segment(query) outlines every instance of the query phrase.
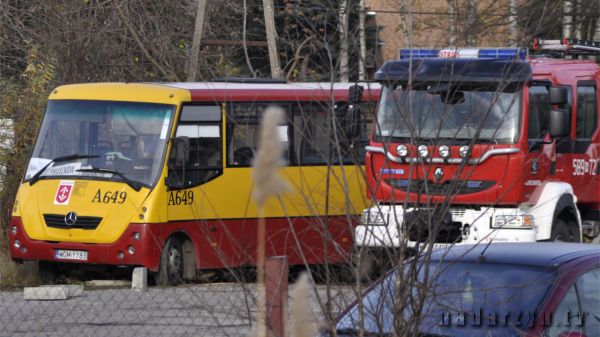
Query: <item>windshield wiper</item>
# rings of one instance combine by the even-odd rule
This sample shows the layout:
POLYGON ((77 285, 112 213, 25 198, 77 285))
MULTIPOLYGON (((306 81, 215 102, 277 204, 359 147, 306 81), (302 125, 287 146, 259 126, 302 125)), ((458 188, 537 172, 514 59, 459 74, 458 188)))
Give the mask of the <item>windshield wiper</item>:
POLYGON ((29 184, 30 182, 30 186, 37 182, 41 176, 41 175, 51 164, 56 163, 71 161, 71 160, 84 159, 98 158, 100 156, 96 155, 90 155, 70 154, 72 155, 68 155, 59 157, 53 159, 49 162, 41 169, 34 174, 30 179, 29 184))
POLYGON ((109 173, 121 177, 123 181, 137 192, 141 189, 142 185, 138 182, 132 180, 127 177, 122 173, 118 171, 110 169, 104 168, 95 168, 91 167, 93 168, 84 168, 76 170, 78 172, 104 173, 109 173))

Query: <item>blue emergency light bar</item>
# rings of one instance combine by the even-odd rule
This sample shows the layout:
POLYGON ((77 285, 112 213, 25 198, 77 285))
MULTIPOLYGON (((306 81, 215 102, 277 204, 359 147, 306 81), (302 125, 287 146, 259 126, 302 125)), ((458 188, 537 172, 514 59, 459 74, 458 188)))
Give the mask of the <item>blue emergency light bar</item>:
POLYGON ((420 48, 416 48, 414 49, 400 49, 399 54, 400 60, 431 58, 445 58, 478 59, 501 59, 508 60, 513 59, 526 60, 528 55, 528 48, 448 48, 442 49, 420 48))

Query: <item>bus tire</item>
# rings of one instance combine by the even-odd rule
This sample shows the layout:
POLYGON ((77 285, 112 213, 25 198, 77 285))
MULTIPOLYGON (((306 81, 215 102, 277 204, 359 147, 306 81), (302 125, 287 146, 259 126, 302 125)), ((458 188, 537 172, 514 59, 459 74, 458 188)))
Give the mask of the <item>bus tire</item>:
POLYGON ((58 266, 54 263, 47 261, 38 261, 38 273, 40 281, 44 285, 52 285, 58 282, 59 275, 59 270, 58 266))
POLYGON ((579 242, 579 235, 578 231, 575 226, 571 224, 570 227, 562 218, 557 218, 554 222, 551 232, 551 241, 566 242, 579 242))
POLYGON ((168 239, 161 253, 161 257, 158 275, 157 276, 157 285, 162 286, 177 285, 183 283, 183 253, 181 240, 177 237, 173 236, 168 239))

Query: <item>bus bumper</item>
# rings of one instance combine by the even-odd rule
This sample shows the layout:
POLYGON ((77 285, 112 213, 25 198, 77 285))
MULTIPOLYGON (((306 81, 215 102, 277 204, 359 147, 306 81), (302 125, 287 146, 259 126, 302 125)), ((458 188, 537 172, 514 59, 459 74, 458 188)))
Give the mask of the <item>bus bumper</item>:
POLYGON ((414 247, 419 242, 425 242, 430 237, 427 223, 438 224, 438 228, 431 236, 435 239, 434 246, 441 247, 457 244, 473 244, 493 242, 535 242, 537 233, 535 218, 519 208, 506 208, 484 207, 473 209, 449 207, 446 221, 434 219, 430 216, 433 212, 429 210, 410 208, 405 209, 401 206, 385 205, 378 205, 364 211, 361 220, 361 224, 355 228, 355 246, 376 248, 389 247, 399 247, 404 244, 409 247, 414 247))
POLYGON ((31 239, 24 230, 20 217, 12 217, 9 229, 9 237, 10 251, 12 259, 18 261, 49 261, 63 263, 81 263, 101 265, 126 266, 143 266, 152 271, 158 271, 161 248, 152 231, 153 227, 148 224, 130 224, 118 240, 109 244, 82 243, 68 242, 50 242, 31 239))

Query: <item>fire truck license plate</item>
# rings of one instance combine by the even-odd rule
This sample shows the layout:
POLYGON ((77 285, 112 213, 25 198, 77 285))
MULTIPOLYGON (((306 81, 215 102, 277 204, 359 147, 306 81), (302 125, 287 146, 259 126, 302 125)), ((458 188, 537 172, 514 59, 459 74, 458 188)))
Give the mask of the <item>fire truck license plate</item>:
POLYGON ((88 257, 88 252, 86 251, 63 250, 56 250, 55 252, 55 256, 57 259, 64 260, 72 260, 83 261, 87 261, 88 257))

